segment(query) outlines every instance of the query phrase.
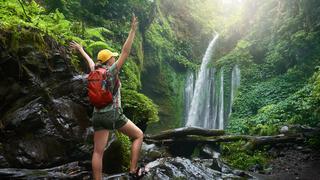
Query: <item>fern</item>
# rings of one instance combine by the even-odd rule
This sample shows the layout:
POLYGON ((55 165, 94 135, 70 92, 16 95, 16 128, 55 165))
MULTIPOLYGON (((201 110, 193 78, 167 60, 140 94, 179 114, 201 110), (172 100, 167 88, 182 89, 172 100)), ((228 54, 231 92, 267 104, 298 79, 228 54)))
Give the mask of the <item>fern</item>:
POLYGON ((112 35, 113 33, 113 32, 105 28, 101 27, 98 27, 94 28, 88 28, 84 31, 86 31, 86 37, 88 37, 88 38, 93 40, 97 39, 99 41, 105 41, 105 36, 104 38, 103 33, 109 34, 112 35))
POLYGON ((86 49, 88 53, 92 55, 96 54, 99 50, 104 49, 108 49, 112 51, 116 51, 106 43, 102 41, 90 41, 88 44, 87 48, 86 49))

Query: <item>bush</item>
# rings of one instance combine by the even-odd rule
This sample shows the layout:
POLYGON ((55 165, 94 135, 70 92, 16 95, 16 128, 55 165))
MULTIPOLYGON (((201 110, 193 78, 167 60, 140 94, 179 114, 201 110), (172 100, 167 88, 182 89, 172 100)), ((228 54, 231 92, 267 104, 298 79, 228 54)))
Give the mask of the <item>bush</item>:
POLYGON ((135 123, 148 123, 155 122, 159 121, 158 113, 158 109, 156 105, 152 102, 152 100, 147 97, 146 96, 135 91, 122 88, 122 98, 123 108, 125 113, 127 117, 135 123))
POLYGON ((222 144, 222 159, 235 168, 238 168, 243 170, 247 170, 252 167, 256 165, 259 165, 264 168, 267 163, 268 158, 266 154, 262 151, 257 151, 251 152, 244 149, 243 148, 246 142, 242 141, 237 141, 239 142, 230 143, 226 143, 222 144))

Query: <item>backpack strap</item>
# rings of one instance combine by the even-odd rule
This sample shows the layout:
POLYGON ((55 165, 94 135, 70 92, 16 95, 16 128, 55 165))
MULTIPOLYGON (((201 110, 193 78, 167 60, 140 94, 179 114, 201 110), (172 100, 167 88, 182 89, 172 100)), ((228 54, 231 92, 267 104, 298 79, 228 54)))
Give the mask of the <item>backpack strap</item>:
POLYGON ((120 86, 120 79, 118 75, 118 73, 116 76, 114 88, 114 92, 112 93, 116 94, 120 86))
MULTIPOLYGON (((120 84, 120 80, 118 74, 114 75, 110 72, 109 67, 105 67, 106 73, 104 74, 106 74, 105 78, 109 77, 108 76, 112 77, 110 76, 115 76, 114 84, 113 85, 113 89, 109 89, 112 93, 114 95, 116 94, 119 88, 120 84)), ((111 82, 107 79, 106 78, 106 83, 109 88, 111 87, 111 82)))
POLYGON ((106 79, 107 74, 107 70, 104 68, 99 68, 95 70, 98 71, 103 75, 103 79, 106 79))

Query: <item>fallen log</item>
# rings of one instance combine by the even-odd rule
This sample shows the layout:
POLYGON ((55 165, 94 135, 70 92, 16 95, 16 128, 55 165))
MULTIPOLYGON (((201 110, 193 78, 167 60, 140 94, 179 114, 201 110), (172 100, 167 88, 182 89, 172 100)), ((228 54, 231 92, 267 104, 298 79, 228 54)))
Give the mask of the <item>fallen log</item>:
POLYGON ((188 135, 184 137, 175 138, 163 139, 155 139, 151 137, 146 136, 144 139, 144 140, 146 143, 150 143, 166 145, 170 145, 177 142, 188 143, 197 143, 210 144, 214 144, 218 142, 229 142, 241 140, 249 140, 253 137, 249 136, 243 135, 229 135, 210 137, 196 136, 192 135, 188 135))
POLYGON ((184 137, 190 135, 200 135, 205 137, 212 136, 220 136, 225 134, 225 132, 224 130, 214 129, 208 129, 196 127, 182 127, 184 128, 180 128, 168 130, 162 132, 156 135, 145 135, 145 139, 161 140, 165 139, 176 138, 184 137))
POLYGON ((281 143, 302 143, 305 139, 302 134, 297 134, 288 136, 286 135, 280 134, 282 135, 270 136, 257 136, 251 139, 250 140, 247 144, 246 147, 248 149, 254 149, 267 145, 269 145, 281 143))
POLYGON ((184 137, 165 139, 155 139, 146 137, 144 140, 147 143, 152 143, 162 145, 171 145, 175 143, 185 143, 206 144, 214 144, 224 142, 232 142, 241 140, 248 141, 250 144, 250 148, 256 148, 264 145, 280 143, 298 142, 302 142, 304 139, 300 136, 302 135, 287 136, 283 135, 269 136, 259 136, 237 135, 228 135, 212 137, 192 136, 189 135, 184 137))
MULTIPOLYGON (((223 130, 211 129, 207 129, 195 127, 187 127, 175 129, 167 130, 155 135, 145 135, 144 140, 147 143, 153 143, 159 145, 163 145, 168 146, 176 144, 181 144, 185 143, 194 144, 205 144, 214 145, 218 143, 225 142, 233 142, 241 140, 248 141, 244 148, 250 149, 254 149, 269 145, 283 143, 294 143, 296 144, 304 142, 307 139, 314 136, 318 136, 320 133, 320 128, 310 128, 302 127, 298 126, 298 130, 288 133, 278 135, 270 136, 262 136, 240 135, 224 135, 225 132, 223 130)), ((288 129, 293 129, 292 127, 288 129)))

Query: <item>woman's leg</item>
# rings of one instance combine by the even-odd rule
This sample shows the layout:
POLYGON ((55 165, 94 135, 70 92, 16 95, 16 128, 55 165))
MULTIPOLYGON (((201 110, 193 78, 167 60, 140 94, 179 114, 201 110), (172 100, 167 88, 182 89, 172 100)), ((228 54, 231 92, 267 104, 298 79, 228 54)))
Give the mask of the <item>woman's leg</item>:
POLYGON ((107 130, 100 130, 95 132, 94 133, 94 151, 92 157, 92 162, 93 176, 95 180, 101 180, 102 178, 102 165, 104 150, 106 145, 108 141, 109 131, 107 130))
POLYGON ((139 157, 139 155, 143 139, 143 133, 132 121, 128 120, 128 121, 125 125, 120 128, 119 127, 119 131, 133 139, 131 150, 131 159, 130 168, 130 172, 135 172, 137 169, 137 164, 139 157))

